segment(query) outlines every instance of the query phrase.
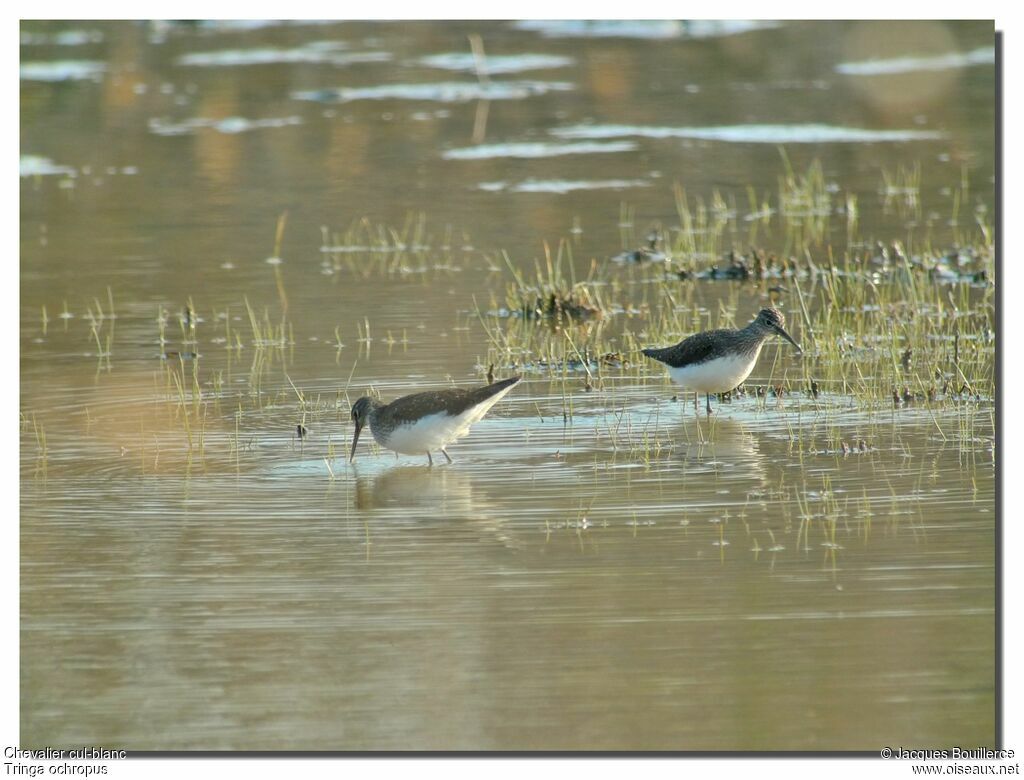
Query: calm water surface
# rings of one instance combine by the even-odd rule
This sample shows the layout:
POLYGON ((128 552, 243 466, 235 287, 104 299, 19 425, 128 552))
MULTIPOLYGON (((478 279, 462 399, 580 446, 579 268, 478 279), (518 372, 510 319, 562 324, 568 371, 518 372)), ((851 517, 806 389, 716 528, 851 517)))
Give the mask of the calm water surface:
MULTIPOLYGON (((955 241, 956 224, 992 207, 994 77, 992 24, 420 23, 181 25, 24 23, 21 52, 21 742, 24 747, 96 745, 134 749, 653 749, 840 750, 994 744, 994 405, 984 399, 961 406, 868 405, 842 392, 737 397, 698 419, 655 364, 554 368, 523 358, 522 383, 436 468, 362 444, 355 464, 346 464, 349 401, 373 387, 387 400, 415 390, 483 382, 492 339, 519 338, 535 324, 498 316, 514 268, 527 275, 565 237, 579 279, 594 269, 622 309, 591 328, 620 350, 650 329, 662 286, 608 261, 654 226, 678 225, 673 183, 710 205, 717 191, 736 215, 725 245, 744 249, 756 204, 777 194, 785 156, 796 171, 818 159, 838 206, 854 194, 864 241, 931 235, 938 246, 955 241), (886 175, 919 166, 921 210, 909 217, 879 193, 886 175), (361 252, 397 240, 421 251, 361 252), (486 52, 481 73, 468 38, 477 33, 486 52), (966 177, 970 195, 955 207, 953 193, 966 177)), ((675 282, 672 304, 709 322, 730 311, 741 323, 769 299, 762 284, 675 282)), ((791 349, 769 344, 750 382, 802 376, 791 349)), ((781 250, 783 235, 760 232, 756 241, 781 250)), ((829 230, 844 236, 848 218, 836 211, 829 230)))

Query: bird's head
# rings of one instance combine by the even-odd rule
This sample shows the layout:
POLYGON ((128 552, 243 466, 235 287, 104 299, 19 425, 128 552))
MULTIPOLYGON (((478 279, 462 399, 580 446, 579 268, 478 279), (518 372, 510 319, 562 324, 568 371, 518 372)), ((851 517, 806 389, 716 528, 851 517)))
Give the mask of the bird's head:
POLYGON ((780 310, 773 308, 764 308, 758 314, 754 322, 757 328, 768 335, 777 335, 782 337, 788 341, 796 347, 798 351, 802 351, 800 345, 789 335, 785 329, 785 318, 780 310))
POLYGON ((374 399, 368 396, 365 396, 358 399, 353 405, 351 411, 351 417, 355 425, 354 434, 350 457, 350 461, 354 460, 357 444, 361 431, 367 422, 370 414, 376 403, 374 399))

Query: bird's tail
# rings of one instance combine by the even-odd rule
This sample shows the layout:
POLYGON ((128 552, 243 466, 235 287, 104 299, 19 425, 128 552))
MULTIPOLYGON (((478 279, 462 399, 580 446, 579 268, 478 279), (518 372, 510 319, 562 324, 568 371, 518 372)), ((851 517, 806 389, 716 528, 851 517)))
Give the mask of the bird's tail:
POLYGON ((475 389, 472 393, 477 403, 492 397, 501 395, 521 380, 522 376, 515 376, 510 378, 498 381, 481 388, 475 389))
POLYGON ((499 392, 504 388, 513 386, 519 382, 522 378, 522 376, 515 376, 507 379, 500 380, 489 385, 488 389, 494 392, 499 392))
POLYGON ((644 355, 655 360, 663 361, 663 356, 666 351, 666 348, 645 348, 641 350, 644 355))

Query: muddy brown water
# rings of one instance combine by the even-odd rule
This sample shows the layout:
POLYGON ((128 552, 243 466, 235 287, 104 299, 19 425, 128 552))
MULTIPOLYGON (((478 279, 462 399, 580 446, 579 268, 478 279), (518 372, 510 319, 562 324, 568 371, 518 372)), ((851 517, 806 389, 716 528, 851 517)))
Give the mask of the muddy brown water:
MULTIPOLYGON (((960 406, 872 408, 840 394, 734 398, 699 420, 656 366, 601 369, 601 386, 588 393, 585 372, 527 370, 525 381, 450 451, 456 463, 435 468, 364 445, 350 466, 348 402, 371 386, 388 399, 417 389, 483 382, 491 333, 525 325, 488 314, 511 280, 497 250, 528 275, 548 243, 573 234, 578 273, 620 251, 622 203, 635 210, 635 232, 676 223, 672 182, 709 201, 717 188, 747 212, 747 192, 776 193, 782 145, 796 170, 820 159, 827 180, 858 196, 862 235, 904 239, 909 225, 878 196, 882 172, 921 164, 921 197, 937 242, 952 241, 950 187, 970 176, 972 210, 993 204, 992 24, 781 23, 776 25, 422 23, 162 25, 25 22, 21 50, 21 746, 100 745, 133 749, 842 750, 992 745, 995 731, 994 406, 985 400, 960 406), (395 273, 387 253, 319 251, 361 218, 398 226, 425 212, 428 250, 395 273), (255 345, 246 300, 259 321, 288 322, 284 347, 255 345), (480 34, 490 72, 478 79, 467 35, 480 34), (271 264, 279 215, 287 212, 277 265, 271 264)), ((699 282, 685 304, 713 314, 724 304, 745 320, 764 300, 758 287, 699 282)), ((791 351, 770 344, 751 382, 799 370, 791 351)), ((612 315, 609 338, 644 329, 643 310, 612 315)))

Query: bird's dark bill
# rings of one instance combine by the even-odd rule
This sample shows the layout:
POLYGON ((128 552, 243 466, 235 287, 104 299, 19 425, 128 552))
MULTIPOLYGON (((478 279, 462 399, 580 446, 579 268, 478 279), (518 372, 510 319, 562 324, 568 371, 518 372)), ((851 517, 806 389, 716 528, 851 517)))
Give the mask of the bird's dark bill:
POLYGON ((358 441, 363 425, 357 422, 355 426, 355 430, 353 440, 350 456, 350 462, 354 461, 355 454, 358 441))
POLYGON ((798 343, 781 327, 776 325, 774 328, 777 333, 791 343, 798 351, 802 352, 802 349, 798 343))

